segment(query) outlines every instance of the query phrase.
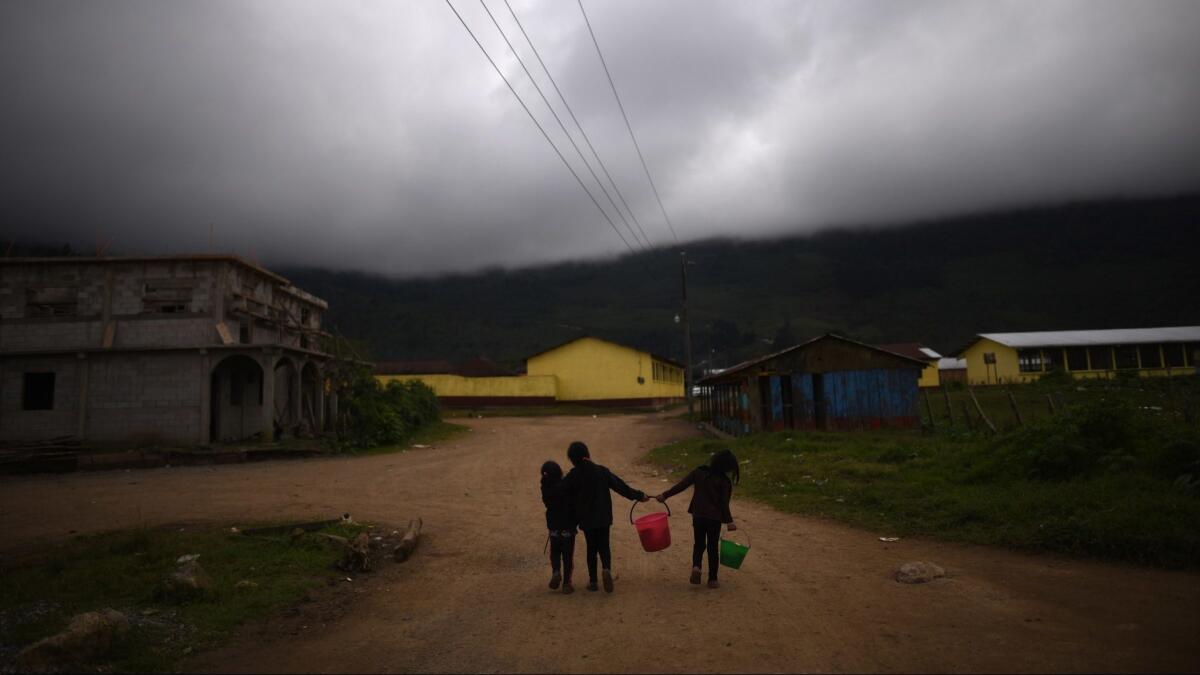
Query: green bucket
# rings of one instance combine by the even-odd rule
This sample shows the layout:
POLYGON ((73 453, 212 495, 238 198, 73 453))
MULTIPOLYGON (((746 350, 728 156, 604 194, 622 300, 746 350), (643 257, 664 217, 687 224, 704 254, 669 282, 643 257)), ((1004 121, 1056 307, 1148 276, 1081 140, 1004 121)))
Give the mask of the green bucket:
POLYGON ((720 539, 720 564, 735 569, 740 569, 747 554, 750 549, 750 545, 742 545, 730 540, 724 539, 720 539))

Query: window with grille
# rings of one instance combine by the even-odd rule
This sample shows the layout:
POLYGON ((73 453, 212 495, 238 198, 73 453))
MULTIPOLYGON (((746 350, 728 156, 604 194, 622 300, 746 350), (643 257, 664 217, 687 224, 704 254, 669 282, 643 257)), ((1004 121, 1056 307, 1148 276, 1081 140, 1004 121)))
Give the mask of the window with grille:
POLYGON ((1076 371, 1089 370, 1088 366, 1087 349, 1082 347, 1075 347, 1066 349, 1066 360, 1068 368, 1072 371, 1076 371))
POLYGON ((1018 352, 1018 364, 1020 372, 1041 372, 1043 369, 1042 350, 1038 349, 1020 349, 1018 352))
POLYGON ((1134 346, 1118 346, 1114 348, 1116 365, 1116 369, 1136 369, 1139 367, 1138 358, 1138 349, 1134 346))
POLYGON ((1094 370, 1111 370, 1113 366, 1112 351, 1112 347, 1108 346, 1100 346, 1096 347, 1089 347, 1088 351, 1091 369, 1094 370))
POLYGON ((1162 368, 1162 361, 1159 349, 1159 345, 1155 344, 1153 345, 1140 345, 1138 349, 1141 361, 1141 368, 1162 368))
POLYGON ((1169 343, 1162 345, 1162 349, 1164 357, 1165 367, 1184 367, 1186 363, 1184 345, 1177 343, 1169 343))

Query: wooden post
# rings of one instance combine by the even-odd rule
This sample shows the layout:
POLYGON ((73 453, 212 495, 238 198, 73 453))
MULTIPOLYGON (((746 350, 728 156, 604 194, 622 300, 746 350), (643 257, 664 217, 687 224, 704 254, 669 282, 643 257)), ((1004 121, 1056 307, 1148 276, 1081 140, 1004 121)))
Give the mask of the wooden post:
POLYGON ((1007 396, 1014 414, 1019 426, 1024 427, 1025 423, 1014 395, 1011 390, 1007 390, 1007 396))
POLYGON ((1049 410, 1052 415, 1058 412, 1053 398, 1048 392, 1045 396, 1048 403, 1049 410))
POLYGON ((948 423, 950 427, 954 427, 954 417, 950 399, 947 388, 942 387, 942 391, 944 396, 946 410, 948 419, 948 423))
POLYGON ((983 423, 990 429, 992 433, 997 433, 997 430, 994 424, 990 421, 978 400, 972 388, 968 386, 968 391, 971 399, 983 423))
POLYGON ((965 398, 962 402, 962 412, 966 425, 969 430, 974 431, 974 423, 970 415, 968 404, 965 398))
POLYGON ((1068 412, 1068 408, 1064 397, 1061 392, 1054 392, 1054 397, 1058 408, 1064 412, 1068 412))
POLYGON ((936 423, 927 391, 926 390, 923 394, 926 410, 929 417, 929 423, 931 429, 936 429, 936 423))

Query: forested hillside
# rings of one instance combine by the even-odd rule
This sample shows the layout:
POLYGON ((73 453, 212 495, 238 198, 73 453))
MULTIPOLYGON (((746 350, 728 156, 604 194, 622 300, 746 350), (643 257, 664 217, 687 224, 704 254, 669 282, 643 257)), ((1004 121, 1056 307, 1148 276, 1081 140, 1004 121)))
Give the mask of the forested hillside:
MULTIPOLYGON (((920 341, 948 354, 977 332, 1200 324, 1200 196, 1165 200, 1105 202, 966 217, 887 228, 832 231, 816 235, 764 241, 713 240, 688 244, 690 301, 695 360, 718 366, 829 330, 870 342, 920 341)), ((349 272, 311 269, 279 270, 298 285, 330 301, 327 323, 348 337, 362 340, 375 359, 460 359, 481 354, 516 367, 531 352, 586 332, 638 345, 681 359, 682 334, 674 319, 680 304, 679 252, 664 250, 610 261, 569 263, 537 268, 415 280, 392 279, 349 272)))

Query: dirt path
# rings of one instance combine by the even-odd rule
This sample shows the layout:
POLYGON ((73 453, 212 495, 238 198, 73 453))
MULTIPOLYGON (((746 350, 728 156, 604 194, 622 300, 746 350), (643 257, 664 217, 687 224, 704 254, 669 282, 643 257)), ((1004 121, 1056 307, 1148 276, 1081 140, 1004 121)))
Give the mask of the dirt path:
POLYGON ((719 591, 687 585, 691 537, 685 495, 675 499, 674 546, 655 555, 642 552, 618 496, 613 539, 617 592, 564 595, 548 591, 542 513, 537 486, 537 466, 548 457, 565 464, 565 447, 576 438, 588 441, 595 457, 639 488, 657 492, 666 484, 638 459, 651 447, 695 433, 685 423, 653 417, 505 418, 470 420, 473 432, 437 449, 371 457, 9 479, 0 481, 0 548, 9 549, 79 533, 154 523, 232 521, 289 517, 314 519, 349 510, 358 520, 402 523, 415 514, 424 517, 427 536, 414 560, 378 572, 346 615, 320 628, 263 640, 261 627, 188 665, 204 671, 420 672, 569 671, 1196 671, 1200 665, 1200 576, 916 540, 882 544, 873 533, 776 512, 735 498, 733 510, 756 544, 742 571, 724 571, 719 591), (912 559, 932 560, 946 567, 949 577, 928 585, 904 586, 889 578, 896 565, 912 559))

